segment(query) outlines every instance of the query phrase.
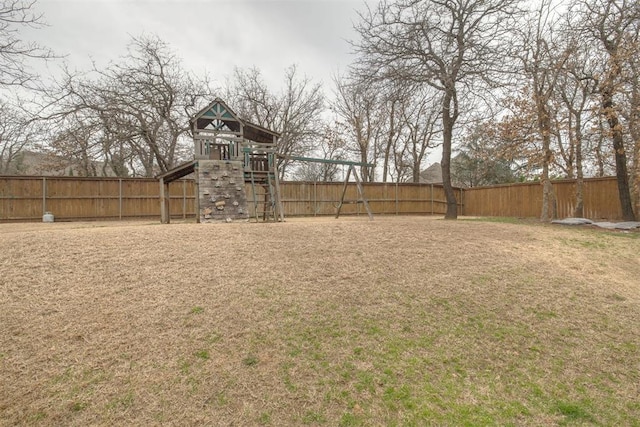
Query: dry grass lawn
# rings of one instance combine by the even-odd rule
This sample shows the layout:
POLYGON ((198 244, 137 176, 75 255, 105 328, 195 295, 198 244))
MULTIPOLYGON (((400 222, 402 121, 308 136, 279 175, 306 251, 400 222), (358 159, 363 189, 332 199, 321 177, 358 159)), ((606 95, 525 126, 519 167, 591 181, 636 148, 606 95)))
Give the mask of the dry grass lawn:
POLYGON ((372 223, 363 218, 329 219, 295 219, 279 224, 212 224, 98 223, 0 224, 0 425, 384 425, 640 425, 640 235, 525 223, 460 220, 453 222, 421 217, 378 217, 372 223))

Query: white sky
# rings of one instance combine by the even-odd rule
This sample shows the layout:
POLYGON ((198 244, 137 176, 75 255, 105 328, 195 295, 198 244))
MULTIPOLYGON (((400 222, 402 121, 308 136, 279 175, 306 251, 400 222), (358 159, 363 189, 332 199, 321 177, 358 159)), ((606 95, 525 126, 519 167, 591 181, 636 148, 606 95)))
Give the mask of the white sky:
MULTIPOLYGON (((206 70, 215 81, 221 84, 232 72, 234 67, 258 67, 271 88, 277 88, 283 79, 285 68, 295 63, 301 73, 325 84, 325 91, 330 91, 332 73, 345 69, 351 60, 351 48, 346 40, 356 38, 351 24, 357 20, 356 9, 364 9, 364 0, 84 0, 38 0, 34 10, 43 13, 48 26, 37 30, 24 31, 24 37, 53 49, 56 54, 65 56, 72 68, 83 70, 89 67, 92 57, 100 66, 124 54, 130 37, 145 33, 156 34, 182 58, 184 67, 201 76, 206 70)), ((43 74, 56 72, 57 64, 51 62, 43 74)))
MULTIPOLYGON (((330 99, 333 90, 332 75, 345 69, 352 62, 351 47, 347 40, 357 39, 352 24, 358 20, 357 10, 364 11, 367 3, 375 4, 378 0, 38 0, 33 10, 42 14, 47 26, 39 29, 27 29, 20 35, 27 41, 34 41, 53 50, 56 54, 66 56, 63 60, 53 61, 44 67, 40 63, 37 70, 45 77, 58 73, 60 64, 64 61, 73 69, 88 70, 93 59, 100 67, 123 56, 131 37, 143 34, 157 34, 182 59, 184 68, 200 76, 207 72, 217 86, 223 86, 235 67, 247 68, 254 66, 260 70, 271 90, 279 90, 283 81, 285 69, 295 63, 298 67, 298 71, 323 84, 325 95, 330 99)), ((440 149, 431 152, 427 164, 440 160, 440 149)))

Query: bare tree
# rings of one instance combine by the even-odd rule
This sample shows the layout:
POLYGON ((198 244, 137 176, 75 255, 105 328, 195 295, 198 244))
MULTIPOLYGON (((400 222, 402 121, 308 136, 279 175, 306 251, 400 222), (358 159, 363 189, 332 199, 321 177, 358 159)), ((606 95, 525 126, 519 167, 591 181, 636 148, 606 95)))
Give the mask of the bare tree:
MULTIPOLYGON (((410 169, 411 182, 418 183, 424 160, 429 150, 437 145, 435 141, 441 130, 438 126, 440 119, 439 97, 430 88, 420 87, 414 90, 403 105, 402 114, 402 124, 406 129, 403 139, 402 149, 396 152, 399 158, 396 162, 405 165, 410 169)), ((397 170, 400 165, 396 165, 397 170)))
POLYGON ((564 106, 567 123, 567 138, 575 158, 576 196, 576 202, 573 215, 577 217, 584 217, 584 169, 585 127, 590 125, 590 110, 589 105, 594 101, 593 96, 597 89, 595 85, 593 65, 595 53, 592 47, 579 41, 579 35, 568 28, 563 37, 572 53, 564 64, 558 82, 557 94, 564 106))
POLYGON ((20 38, 20 30, 26 27, 38 28, 44 26, 42 16, 34 11, 36 1, 14 0, 0 0, 0 86, 21 86, 28 87, 35 80, 36 76, 28 67, 27 61, 31 59, 51 59, 55 57, 50 50, 33 42, 28 42, 20 38))
POLYGON ((389 178, 393 176, 393 170, 399 170, 395 165, 397 160, 402 158, 398 156, 397 150, 401 144, 402 135, 405 128, 404 115, 404 109, 407 104, 408 92, 397 82, 392 82, 381 87, 381 94, 379 103, 380 109, 380 125, 384 127, 383 136, 379 139, 380 146, 378 150, 382 158, 382 182, 387 182, 389 178))
POLYGON ((93 115, 94 111, 84 109, 67 114, 63 120, 54 120, 56 132, 51 135, 47 150, 60 159, 65 159, 68 166, 72 166, 74 171, 81 176, 113 176, 126 177, 136 173, 137 159, 125 134, 114 134, 109 123, 100 119, 99 115, 93 115))
POLYGON ((434 147, 435 135, 439 133, 436 125, 440 111, 437 94, 426 86, 403 84, 399 81, 380 81, 372 82, 353 72, 345 76, 335 78, 336 96, 332 107, 343 126, 352 153, 356 155, 358 161, 374 165, 373 167, 361 166, 363 178, 368 181, 374 181, 376 169, 381 167, 382 183, 392 179, 398 182, 405 181, 419 182, 421 167, 429 149, 434 147))
POLYGON ((555 156, 551 145, 554 128, 555 115, 551 104, 557 89, 558 80, 564 64, 571 53, 570 49, 559 50, 555 38, 556 24, 553 19, 553 4, 551 0, 544 0, 539 2, 530 19, 521 34, 522 45, 516 45, 517 55, 522 63, 525 75, 532 90, 531 94, 534 102, 537 128, 542 144, 543 151, 541 181, 543 189, 541 220, 548 221, 556 216, 555 198, 549 172, 555 156))
POLYGON ((361 38, 354 46, 359 54, 358 71, 376 79, 392 79, 429 85, 441 93, 441 113, 443 142, 442 171, 447 204, 446 219, 457 219, 457 200, 451 184, 450 164, 453 138, 456 123, 461 114, 461 94, 475 90, 478 80, 489 80, 491 71, 500 69, 503 55, 500 45, 509 27, 508 23, 516 14, 517 0, 397 0, 391 3, 383 1, 374 10, 370 9, 361 15, 361 22, 355 26, 361 38))
POLYGON ((300 77, 297 67, 293 65, 286 70, 283 90, 279 93, 272 92, 264 81, 259 70, 254 68, 247 70, 236 69, 233 77, 227 86, 227 100, 240 116, 254 123, 280 133, 277 150, 283 157, 279 159, 278 167, 281 178, 283 179, 291 162, 287 157, 294 156, 302 156, 308 154, 318 145, 322 130, 322 112, 324 108, 324 99, 321 85, 313 83, 311 79, 305 76, 300 77))
POLYGON ((132 39, 125 57, 103 69, 95 68, 87 74, 67 74, 51 98, 50 104, 54 110, 50 117, 58 121, 58 127, 61 131, 56 141, 62 143, 59 147, 67 146, 75 140, 79 156, 89 156, 85 151, 90 148, 109 163, 115 174, 125 176, 130 172, 135 175, 151 176, 168 170, 188 157, 192 146, 188 136, 190 131, 189 118, 212 97, 207 81, 197 79, 183 70, 180 61, 165 42, 154 36, 143 36, 132 39))
POLYGON ((579 12, 579 19, 576 25, 582 31, 584 35, 599 43, 605 54, 604 61, 597 79, 601 111, 608 124, 616 161, 616 172, 619 196, 623 218, 627 220, 635 219, 630 189, 625 142, 625 131, 623 123, 620 119, 621 115, 620 107, 617 101, 623 90, 625 82, 625 70, 628 70, 630 60, 640 54, 640 5, 637 1, 623 0, 578 0, 576 7, 579 12))
POLYGON ((100 153, 92 139, 93 132, 99 133, 99 129, 94 126, 89 126, 76 117, 73 121, 78 127, 69 127, 54 135, 48 147, 50 151, 68 162, 68 165, 75 165, 77 173, 81 176, 102 176, 97 166, 100 160, 100 153))
POLYGON ((361 166, 361 175, 364 182, 375 182, 375 166, 378 162, 381 142, 385 135, 385 115, 384 100, 379 91, 367 83, 354 78, 342 77, 334 77, 335 89, 335 101, 332 107, 348 137, 348 143, 352 150, 358 157, 358 162, 373 165, 373 167, 361 166))
POLYGON ((41 123, 28 116, 22 109, 12 105, 4 101, 0 101, 0 174, 11 174, 20 173, 21 167, 21 160, 26 149, 34 146, 35 141, 43 132, 41 123))
POLYGON ((636 218, 640 213, 640 58, 638 54, 630 58, 629 67, 630 72, 629 79, 629 89, 627 92, 627 101, 628 107, 626 117, 629 127, 630 135, 633 142, 632 168, 632 172, 631 176, 633 185, 632 188, 632 197, 634 200, 634 207, 636 214, 636 218))
POLYGON ((325 124, 320 140, 320 144, 316 149, 313 157, 320 156, 320 158, 329 162, 299 162, 291 177, 296 180, 309 181, 330 182, 339 180, 341 176, 340 164, 330 162, 333 160, 346 160, 346 142, 343 137, 339 128, 333 124, 325 124))

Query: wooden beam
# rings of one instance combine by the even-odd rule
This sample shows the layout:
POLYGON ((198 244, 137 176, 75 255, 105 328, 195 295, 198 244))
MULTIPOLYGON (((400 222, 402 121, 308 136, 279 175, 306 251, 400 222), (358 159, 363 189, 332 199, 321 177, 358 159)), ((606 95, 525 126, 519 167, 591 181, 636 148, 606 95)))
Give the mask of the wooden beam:
POLYGON ((240 132, 226 131, 217 131, 201 130, 197 132, 199 133, 194 134, 193 139, 198 140, 212 140, 215 138, 229 140, 236 140, 241 139, 242 136, 240 132))
POLYGON ((183 177, 189 174, 194 172, 197 162, 195 159, 194 161, 188 162, 161 174, 156 177, 159 179, 164 179, 164 181, 168 183, 183 177))
POLYGON ((359 166, 374 167, 375 165, 370 163, 358 162, 342 160, 314 158, 297 156, 290 156, 286 155, 278 154, 278 157, 288 160, 318 163, 333 164, 337 164, 355 166, 359 166))

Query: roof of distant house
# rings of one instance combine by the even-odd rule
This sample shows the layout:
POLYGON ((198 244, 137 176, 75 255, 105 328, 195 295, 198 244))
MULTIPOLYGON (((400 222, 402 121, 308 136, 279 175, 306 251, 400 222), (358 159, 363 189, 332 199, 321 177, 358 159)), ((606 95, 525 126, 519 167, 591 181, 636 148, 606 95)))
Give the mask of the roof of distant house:
POLYGON ((420 174, 420 183, 435 184, 439 184, 443 183, 441 164, 437 162, 424 169, 420 174))

